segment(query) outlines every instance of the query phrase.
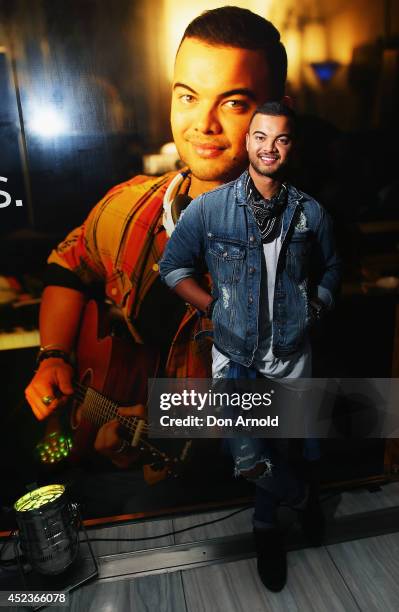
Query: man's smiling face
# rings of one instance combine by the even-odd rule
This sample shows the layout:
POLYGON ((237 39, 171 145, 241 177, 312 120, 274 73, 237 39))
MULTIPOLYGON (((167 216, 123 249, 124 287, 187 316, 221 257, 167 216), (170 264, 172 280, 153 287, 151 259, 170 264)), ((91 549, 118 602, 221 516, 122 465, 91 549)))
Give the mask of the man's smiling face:
POLYGON ((276 116, 257 113, 251 122, 247 138, 246 143, 250 165, 254 172, 262 176, 272 178, 279 178, 284 174, 291 155, 293 144, 293 137, 291 125, 289 118, 285 116, 276 116))
POLYGON ((176 58, 173 87, 171 114, 171 122, 173 135, 180 157, 190 168, 194 177, 199 181, 221 183, 234 179, 246 168, 248 160, 245 143, 245 137, 250 119, 257 106, 271 98, 271 88, 269 82, 267 61, 261 51, 221 46, 214 46, 195 38, 186 38, 181 45, 176 58))

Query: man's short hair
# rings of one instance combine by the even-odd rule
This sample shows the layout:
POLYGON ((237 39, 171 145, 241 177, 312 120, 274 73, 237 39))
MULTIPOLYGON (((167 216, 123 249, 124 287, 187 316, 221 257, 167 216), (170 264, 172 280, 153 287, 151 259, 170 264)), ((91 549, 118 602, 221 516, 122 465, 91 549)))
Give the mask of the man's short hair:
POLYGON ((223 46, 262 51, 264 53, 269 70, 273 97, 279 99, 283 98, 287 71, 287 55, 284 47, 280 40, 280 33, 271 22, 247 9, 231 6, 227 6, 205 11, 191 22, 186 28, 180 46, 185 38, 195 38, 215 46, 223 46))
POLYGON ((279 101, 271 101, 263 104, 256 109, 253 114, 250 121, 249 128, 255 116, 258 114, 273 116, 284 116, 288 118, 290 122, 291 128, 293 133, 297 133, 298 127, 297 114, 288 106, 279 101))

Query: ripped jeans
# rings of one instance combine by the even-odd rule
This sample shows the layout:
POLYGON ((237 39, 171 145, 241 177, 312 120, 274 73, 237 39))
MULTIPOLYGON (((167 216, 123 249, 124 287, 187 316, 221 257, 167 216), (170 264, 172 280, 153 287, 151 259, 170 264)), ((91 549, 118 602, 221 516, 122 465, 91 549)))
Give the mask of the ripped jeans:
MULTIPOLYGON (((255 494, 255 503, 253 519, 253 526, 257 528, 268 528, 276 525, 276 515, 278 505, 299 506, 306 498, 306 486, 304 480, 294 472, 287 459, 287 441, 279 439, 265 439, 246 437, 226 438, 235 466, 235 476, 242 476, 256 485, 255 494)), ((231 362, 219 372, 217 378, 256 378, 256 370, 231 362)), ((320 459, 319 441, 315 439, 306 439, 304 443, 303 455, 306 460, 312 461, 320 459)))

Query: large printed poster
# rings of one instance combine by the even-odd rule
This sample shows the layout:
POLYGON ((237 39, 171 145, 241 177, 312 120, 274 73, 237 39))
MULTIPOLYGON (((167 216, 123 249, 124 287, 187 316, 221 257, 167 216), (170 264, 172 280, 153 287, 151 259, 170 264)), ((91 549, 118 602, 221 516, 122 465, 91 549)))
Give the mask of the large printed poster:
MULTIPOLYGON (((254 488, 243 479, 236 479, 227 446, 220 439, 162 440, 151 451, 131 446, 131 417, 145 414, 148 377, 211 376, 210 334, 195 344, 193 321, 177 336, 188 307, 161 283, 158 265, 165 245, 163 199, 174 175, 182 176, 172 196, 195 195, 238 177, 247 165, 245 136, 250 117, 258 104, 287 95, 299 117, 301 140, 291 174, 296 186, 320 200, 333 219, 344 265, 343 288, 334 313, 312 331, 314 376, 388 378, 398 376, 397 296, 399 289, 395 156, 398 50, 393 36, 398 33, 397 14, 384 15, 384 3, 343 3, 303 2, 239 2, 235 4, 273 22, 289 55, 286 91, 276 77, 281 62, 274 53, 270 65, 250 42, 234 41, 235 31, 229 25, 218 42, 198 39, 210 33, 193 35, 178 49, 186 26, 203 11, 224 6, 223 2, 193 2, 116 0, 111 7, 105 0, 83 1, 0 0, 0 269, 1 491, 0 531, 14 525, 12 504, 28 490, 52 482, 65 482, 81 505, 85 519, 167 510, 252 497, 254 488), (30 387, 36 369, 48 359, 65 358, 65 352, 76 370, 66 383, 55 377, 30 387), (103 209, 115 195, 115 186, 135 178, 110 216, 88 216, 98 201, 103 209), (53 321, 39 340, 39 313, 45 284, 63 288, 47 304, 42 321, 53 321), (96 300, 97 307, 82 308, 71 324, 70 292, 96 300), (150 192, 159 217, 141 217, 134 229, 129 215, 147 205, 150 192), (91 404, 90 428, 83 427, 78 405, 91 404), (106 304, 107 322, 97 326, 97 319, 106 304), (171 356, 171 345, 188 349, 171 356), (93 256, 100 233, 99 260, 93 256), (145 412, 130 410, 139 403, 145 412), (45 263, 53 251, 50 269, 45 263)), ((335 461, 334 440, 326 441, 325 479, 338 481, 383 474, 384 440, 342 441, 340 463, 335 461), (372 460, 365 467, 359 458, 366 450, 372 460)), ((172 216, 181 202, 171 198, 172 216)))

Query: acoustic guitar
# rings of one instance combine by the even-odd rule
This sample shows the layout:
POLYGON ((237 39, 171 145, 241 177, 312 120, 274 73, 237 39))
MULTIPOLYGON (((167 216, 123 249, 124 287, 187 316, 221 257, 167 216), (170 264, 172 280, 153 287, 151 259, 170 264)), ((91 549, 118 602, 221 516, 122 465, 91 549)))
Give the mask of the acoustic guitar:
MULTIPOLYGON (((155 444, 147 439, 148 425, 146 418, 120 416, 118 407, 140 404, 146 406, 148 393, 148 379, 156 376, 159 365, 159 357, 157 351, 144 345, 136 343, 129 339, 109 334, 109 330, 104 317, 95 301, 91 300, 87 303, 82 320, 77 348, 77 379, 74 384, 75 390, 73 398, 70 421, 72 433, 72 442, 68 459, 77 465, 85 458, 95 458, 94 443, 99 428, 111 419, 117 419, 120 425, 121 435, 137 452, 137 463, 143 467, 144 478, 150 485, 172 474, 176 475, 183 470, 183 464, 189 459, 189 452, 192 446, 192 440, 157 440, 155 444)), ((46 445, 43 441, 40 445, 41 461, 46 462, 47 457, 44 449, 46 445)))

